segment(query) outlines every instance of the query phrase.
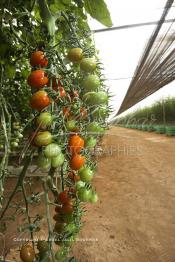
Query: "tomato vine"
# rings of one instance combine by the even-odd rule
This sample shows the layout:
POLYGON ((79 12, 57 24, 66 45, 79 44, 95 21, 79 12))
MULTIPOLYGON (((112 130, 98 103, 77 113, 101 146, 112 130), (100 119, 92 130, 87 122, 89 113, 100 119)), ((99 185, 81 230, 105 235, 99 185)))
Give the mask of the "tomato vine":
POLYGON ((98 57, 87 21, 87 12, 107 26, 111 26, 109 13, 103 0, 99 1, 84 0, 44 0, 40 1, 30 0, 20 1, 8 0, 5 6, 6 1, 2 0, 0 4, 1 32, 0 55, 1 65, 0 69, 1 125, 0 147, 3 153, 0 168, 0 196, 2 211, 0 215, 2 229, 8 219, 14 219, 18 211, 26 216, 26 222, 18 227, 18 232, 28 232, 33 243, 25 242, 20 247, 20 259, 25 262, 58 261, 75 261, 74 257, 70 257, 71 246, 82 226, 81 219, 84 213, 84 202, 96 203, 99 198, 91 182, 96 171, 96 163, 92 155, 92 150, 107 127, 106 120, 110 112, 108 101, 110 96, 104 81, 104 77, 102 73, 102 65, 98 57), (19 164, 24 166, 18 176, 17 182, 9 198, 4 196, 4 183, 11 175, 9 168, 9 159, 14 152, 19 154, 19 164), (35 165, 42 170, 46 170, 47 174, 40 178, 44 190, 38 194, 32 190, 32 178, 25 177, 30 164, 35 165), (35 241, 34 236, 42 227, 43 219, 47 221, 48 231, 48 239, 35 241), (46 216, 39 215, 31 216, 31 206, 37 203, 45 203, 46 216), (20 190, 24 198, 16 204, 13 197, 20 190), (50 209, 55 206, 55 213, 52 220, 50 209), (13 209, 12 215, 8 217, 6 213, 8 209, 13 209), (96 1, 96 14, 92 11, 96 1), (60 188, 57 182, 59 178, 60 188), (30 187, 30 194, 27 193, 30 187))

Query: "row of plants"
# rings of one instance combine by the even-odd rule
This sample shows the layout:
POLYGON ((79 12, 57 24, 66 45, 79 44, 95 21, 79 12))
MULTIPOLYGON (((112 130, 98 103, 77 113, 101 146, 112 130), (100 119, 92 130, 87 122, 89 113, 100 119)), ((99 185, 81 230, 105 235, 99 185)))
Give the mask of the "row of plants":
POLYGON ((140 109, 136 110, 136 111, 126 115, 126 116, 117 119, 118 124, 119 123, 123 123, 132 122, 131 120, 133 119, 133 121, 141 123, 141 122, 152 123, 160 125, 164 123, 165 120, 168 125, 171 125, 175 123, 175 97, 168 97, 166 98, 161 100, 154 103, 150 106, 140 109))
POLYGON ((86 0, 22 0, 17 1, 11 0, 7 2, 2 0, 0 4, 1 27, 0 36, 1 34, 0 53, 1 65, 0 69, 1 123, 0 147, 3 154, 0 165, 0 200, 1 206, 0 221, 0 232, 5 234, 9 222, 13 223, 17 216, 22 215, 24 218, 17 228, 19 234, 28 234, 28 240, 21 240, 19 248, 20 259, 24 262, 77 261, 71 254, 71 247, 77 236, 83 224, 82 217, 85 213, 85 202, 97 203, 98 197, 97 193, 92 183, 93 178, 97 170, 97 164, 91 152, 107 128, 107 119, 110 113, 108 102, 110 97, 108 88, 105 84, 105 78, 102 72, 103 68, 94 45, 90 29, 87 22, 87 13, 108 27, 112 25, 109 12, 103 0, 98 1, 86 0), (6 180, 10 178, 9 159, 14 151, 18 153, 18 162, 22 169, 17 177, 17 181, 9 196, 3 193, 7 190, 4 187, 6 180), (35 192, 35 180, 26 176, 29 166, 35 164, 35 157, 37 166, 43 173, 43 177, 38 177, 42 188, 41 192, 35 192), (41 229, 45 220, 47 224, 48 238, 35 240, 35 236, 41 229), (38 214, 33 215, 32 210, 38 205, 45 206, 45 214, 38 214), (20 192, 22 196, 20 200, 16 202, 15 195, 20 192), (54 217, 51 216, 54 207, 54 217))
POLYGON ((120 124, 119 126, 128 128, 132 129, 136 129, 144 131, 153 132, 155 132, 159 134, 165 134, 169 136, 175 136, 175 126, 171 126, 157 125, 153 125, 137 124, 128 124, 124 125, 120 124))

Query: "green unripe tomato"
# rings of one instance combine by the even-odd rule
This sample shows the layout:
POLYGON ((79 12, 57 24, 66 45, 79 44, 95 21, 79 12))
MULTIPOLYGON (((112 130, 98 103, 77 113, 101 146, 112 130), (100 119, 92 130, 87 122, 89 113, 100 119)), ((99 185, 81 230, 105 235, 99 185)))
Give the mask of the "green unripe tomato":
POLYGON ((22 134, 19 132, 17 132, 17 137, 19 138, 23 138, 23 134, 22 134))
POLYGON ((93 191, 93 193, 92 191, 89 199, 89 202, 94 203, 96 203, 98 201, 98 197, 97 193, 93 191))
POLYGON ((85 147, 87 148, 91 148, 95 147, 95 146, 97 142, 97 140, 92 136, 91 136, 85 139, 85 147))
POLYGON ((62 165, 63 164, 65 159, 64 154, 60 153, 58 156, 51 158, 51 163, 52 167, 56 168, 62 165))
POLYGON ((74 120, 69 120, 68 122, 67 120, 66 126, 69 131, 74 131, 76 128, 76 121, 74 120))
POLYGON ((38 249, 40 253, 44 253, 48 251, 49 249, 49 247, 48 242, 47 242, 44 240, 39 240, 37 244, 37 249, 38 249))
POLYGON ((76 225, 73 223, 69 223, 71 224, 67 224, 65 227, 65 231, 74 232, 76 229, 76 225))
POLYGON ((77 182, 76 182, 75 186, 76 190, 78 190, 86 185, 85 184, 83 181, 79 181, 77 182))
POLYGON ((82 82, 82 87, 85 91, 89 92, 90 91, 96 91, 100 86, 100 80, 98 76, 96 75, 89 75, 85 77, 82 82))
POLYGON ((18 125, 13 125, 13 129, 18 130, 20 130, 20 126, 18 125))
POLYGON ((12 148, 13 146, 14 148, 19 146, 20 145, 16 142, 12 142, 11 144, 12 148))
POLYGON ((78 62, 82 60, 83 56, 83 50, 80 48, 72 48, 68 53, 67 58, 72 62, 78 62))
POLYGON ((101 107, 97 108, 93 113, 92 116, 98 119, 101 119, 99 118, 104 119, 106 118, 108 113, 108 109, 105 107, 101 107))
POLYGON ((91 192, 91 190, 86 188, 87 187, 81 187, 78 191, 78 197, 81 202, 88 202, 90 198, 91 192))
POLYGON ((68 247, 72 245, 75 241, 76 240, 75 236, 71 235, 73 236, 71 236, 64 241, 63 240, 64 246, 68 247))
POLYGON ((49 145, 52 141, 52 135, 51 133, 47 131, 42 131, 44 132, 38 132, 34 139, 34 141, 35 145, 40 146, 45 146, 49 145))
POLYGON ((92 180, 94 173, 90 168, 86 167, 82 168, 81 168, 78 173, 80 177, 81 181, 86 182, 90 182, 92 180))
POLYGON ((51 158, 58 156, 61 152, 61 149, 59 145, 55 143, 52 143, 50 144, 45 147, 44 154, 46 157, 51 158))
POLYGON ((86 93, 83 97, 83 100, 86 104, 91 106, 96 105, 107 104, 108 100, 108 94, 106 92, 102 91, 98 92, 90 92, 86 93))
POLYGON ((39 113, 41 114, 37 117, 36 122, 37 125, 44 129, 45 128, 51 125, 53 118, 51 114, 47 112, 42 112, 44 113, 39 113))
POLYGON ((85 72, 89 73, 94 71, 96 68, 96 62, 94 58, 83 58, 81 61, 80 65, 80 69, 85 72))
POLYGON ((55 259, 58 261, 63 261, 64 257, 65 259, 66 254, 64 250, 58 250, 55 254, 55 259))
POLYGON ((86 127, 87 132, 92 133, 99 134, 103 134, 104 132, 104 128, 100 127, 100 126, 97 122, 93 121, 95 122, 90 122, 92 123, 88 124, 87 129, 86 127))
POLYGON ((50 159, 45 157, 44 155, 40 154, 37 159, 37 163, 38 167, 46 169, 50 168, 51 164, 51 160, 50 159))

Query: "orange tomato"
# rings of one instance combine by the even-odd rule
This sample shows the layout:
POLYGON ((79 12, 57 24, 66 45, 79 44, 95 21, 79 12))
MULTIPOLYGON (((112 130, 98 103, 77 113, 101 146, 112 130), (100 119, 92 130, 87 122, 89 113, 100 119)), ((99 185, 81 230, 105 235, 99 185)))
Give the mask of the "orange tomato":
POLYGON ((51 100, 48 95, 47 92, 40 90, 42 91, 39 91, 33 94, 30 100, 30 105, 32 109, 36 109, 36 110, 40 111, 46 107, 51 103, 51 100))
POLYGON ((23 262, 33 262, 35 258, 35 252, 33 248, 33 247, 28 244, 24 245, 23 245, 20 251, 20 257, 23 262))
POLYGON ((84 165, 85 161, 85 157, 79 154, 74 154, 76 155, 73 155, 70 161, 70 167, 74 170, 78 170, 84 165))
POLYGON ((48 65, 48 61, 45 57, 44 52, 40 51, 36 51, 33 53, 32 54, 30 58, 30 62, 31 66, 34 66, 32 67, 37 66, 46 67, 48 65))
POLYGON ((33 88, 39 89, 45 86, 48 82, 48 78, 49 77, 45 76, 45 72, 43 70, 39 69, 39 70, 32 71, 30 75, 29 76, 27 81, 29 85, 33 88))
POLYGON ((72 154, 76 154, 80 152, 83 147, 84 149, 84 141, 80 136, 76 135, 72 135, 69 140, 68 147, 70 151, 72 154))

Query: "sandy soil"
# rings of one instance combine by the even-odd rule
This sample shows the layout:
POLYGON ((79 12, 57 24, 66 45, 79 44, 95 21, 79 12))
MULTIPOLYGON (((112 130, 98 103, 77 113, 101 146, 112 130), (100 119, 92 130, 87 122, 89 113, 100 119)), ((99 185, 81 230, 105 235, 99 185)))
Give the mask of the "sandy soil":
MULTIPOLYGON (((105 136, 103 140, 103 152, 98 161, 99 170, 94 181, 100 200, 96 205, 87 205, 87 213, 84 218, 85 224, 77 242, 74 246, 73 253, 78 262, 175 262, 175 162, 175 138, 151 133, 121 128, 117 127, 113 127, 105 136)), ((7 235, 8 243, 10 243, 13 229, 10 225, 10 229, 7 235)))

